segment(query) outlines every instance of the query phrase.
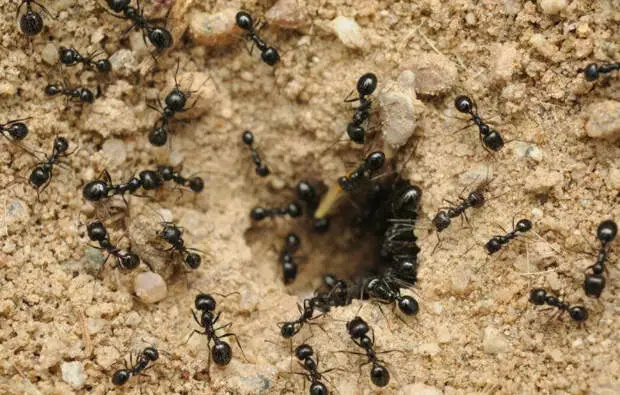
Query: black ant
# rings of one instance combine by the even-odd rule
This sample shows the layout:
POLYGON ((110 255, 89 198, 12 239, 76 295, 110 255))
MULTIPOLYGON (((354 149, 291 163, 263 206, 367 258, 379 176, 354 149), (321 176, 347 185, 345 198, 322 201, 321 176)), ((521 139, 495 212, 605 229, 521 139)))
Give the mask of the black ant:
MULTIPOLYGON (((364 355, 368 358, 368 362, 364 363, 360 367, 368 364, 372 364, 370 372, 370 377, 373 384, 379 387, 384 387, 388 385, 390 380, 390 375, 388 370, 377 357, 377 353, 374 349, 374 332, 373 330, 371 339, 367 334, 370 330, 369 326, 361 317, 357 316, 347 322, 346 325, 347 330, 353 341, 356 345, 364 349, 365 354, 353 353, 354 354, 364 355)), ((383 353, 390 352, 388 351, 384 351, 383 353)))
POLYGON ((338 179, 338 183, 343 190, 349 192, 354 190, 359 187, 362 180, 371 178, 374 172, 382 168, 385 163, 385 153, 377 151, 368 155, 366 158, 358 168, 347 176, 343 176, 338 179))
POLYGON ((158 146, 162 146, 167 142, 168 126, 169 121, 174 117, 176 113, 184 112, 192 108, 195 104, 195 101, 189 108, 185 108, 188 99, 193 92, 183 92, 177 80, 178 71, 179 71, 180 62, 178 59, 174 78, 175 86, 166 96, 164 100, 165 104, 164 107, 159 99, 157 99, 160 109, 157 108, 149 104, 148 107, 160 113, 160 117, 156 122, 149 134, 149 142, 153 145, 158 146))
POLYGON ((471 120, 479 127, 479 135, 481 143, 485 148, 495 152, 499 151, 504 145, 504 141, 500 133, 495 130, 490 128, 487 124, 483 122, 481 118, 477 113, 477 108, 473 101, 468 96, 460 95, 455 100, 455 106, 459 112, 468 114, 471 116, 471 120))
POLYGON ((44 91, 46 95, 51 97, 59 95, 64 95, 67 101, 70 99, 76 99, 84 103, 92 104, 96 97, 90 89, 83 87, 73 88, 69 87, 65 82, 61 85, 57 84, 50 84, 45 87, 44 91))
MULTIPOLYGON (((127 183, 116 184, 112 183, 110 175, 107 170, 103 170, 101 177, 104 179, 98 179, 88 182, 83 188, 83 197, 87 200, 93 202, 97 202, 108 198, 114 195, 121 195, 124 201, 124 193, 134 194, 139 188, 143 186, 142 181, 133 175, 127 183)), ((142 176, 146 179, 149 178, 144 175, 142 176)), ((158 177, 156 173, 154 174, 158 177)))
POLYGON ((29 116, 28 118, 12 120, 0 125, 0 134, 6 138, 12 141, 20 141, 24 139, 28 134, 29 130, 27 125, 22 122, 31 118, 29 116))
POLYGON ((157 170, 163 181, 168 181, 172 180, 177 184, 188 187, 195 192, 199 192, 203 191, 204 187, 204 182, 201 177, 195 176, 190 178, 186 178, 182 176, 180 172, 175 170, 172 166, 166 165, 158 166, 157 170))
POLYGON ((237 26, 246 31, 248 39, 252 41, 261 52, 261 58, 267 65, 274 66, 280 60, 280 56, 277 50, 273 47, 268 46, 259 36, 257 32, 257 29, 250 14, 244 11, 239 11, 235 17, 237 26))
POLYGON ((144 11, 140 6, 140 0, 137 0, 137 7, 128 6, 131 0, 107 0, 108 6, 115 12, 122 12, 124 16, 112 15, 121 19, 130 20, 134 24, 125 32, 128 32, 134 29, 141 29, 142 31, 144 44, 146 44, 146 37, 156 47, 158 51, 162 51, 170 47, 173 43, 173 38, 170 32, 163 27, 157 27, 152 24, 153 20, 147 20, 144 16, 144 11))
POLYGON ((347 127, 347 134, 352 141, 359 144, 364 144, 366 132, 362 125, 369 118, 372 101, 366 97, 370 95, 376 90, 377 84, 377 78, 375 74, 371 73, 366 73, 360 77, 357 83, 358 98, 349 98, 350 94, 345 100, 345 102, 354 102, 359 101, 360 105, 355 110, 352 120, 347 127))
POLYGON ((561 315, 564 311, 568 311, 570 318, 578 322, 584 322, 588 317, 587 310, 582 306, 570 306, 569 304, 559 300, 558 298, 548 294, 547 291, 541 288, 536 288, 531 290, 529 300, 532 303, 536 305, 543 305, 545 304, 559 309, 561 315))
POLYGON ((29 179, 30 184, 37 190, 37 195, 45 189, 49 184, 53 176, 52 171, 55 164, 59 163, 61 157, 69 156, 72 153, 67 153, 69 142, 63 137, 56 137, 54 141, 52 153, 46 160, 37 164, 31 173, 29 179))
POLYGON ((251 211, 250 216, 253 221, 261 221, 268 217, 283 216, 287 215, 292 218, 296 218, 302 215, 303 211, 301 205, 296 202, 290 202, 287 206, 279 208, 274 208, 254 207, 251 211))
POLYGON ((300 238, 294 233, 289 233, 285 240, 285 245, 280 254, 280 262, 282 266, 282 270, 284 282, 286 284, 293 282, 296 278, 298 269, 297 265, 294 261, 294 254, 299 248, 301 244, 300 238))
POLYGON ((231 323, 215 328, 215 325, 219 319, 221 312, 214 316, 214 311, 216 307, 216 300, 209 294, 199 293, 195 299, 195 308, 200 311, 200 319, 198 319, 195 311, 191 310, 193 316, 198 325, 204 328, 204 333, 194 329, 190 337, 195 333, 207 335, 209 345, 213 342, 211 349, 211 356, 216 364, 222 366, 226 365, 231 361, 232 355, 232 350, 229 344, 220 339, 227 337, 233 337, 240 349, 245 359, 247 360, 240 343, 236 335, 232 333, 227 333, 218 337, 216 333, 217 330, 226 328, 232 325, 231 323))
MULTIPOLYGON (((130 251, 125 251, 113 245, 110 241, 108 233, 105 227, 101 221, 95 221, 87 224, 87 232, 90 240, 99 243, 100 249, 105 250, 108 254, 106 262, 110 255, 116 258, 118 266, 126 270, 132 270, 138 267, 140 263, 140 258, 134 253, 130 251)), ((151 265, 147 264, 151 270, 152 271, 151 265)))
POLYGON ((605 64, 598 65, 594 63, 587 65, 585 69, 579 71, 583 71, 586 80, 591 82, 596 80, 599 78, 599 74, 605 74, 610 73, 615 70, 620 70, 620 61, 615 63, 605 64))
POLYGON ((266 164, 262 160, 260 155, 253 145, 254 143, 254 136, 252 132, 247 129, 242 135, 242 140, 244 144, 248 145, 251 151, 251 156, 256 168, 255 170, 257 175, 261 177, 267 177, 270 173, 270 171, 266 164))
MULTIPOLYGON (((296 187, 296 192, 298 199, 306 204, 310 212, 313 213, 318 207, 320 203, 319 194, 318 196, 317 189, 311 183, 305 180, 301 180, 296 187)), ((326 216, 322 218, 313 218, 312 225, 314 231, 320 233, 325 233, 329 228, 329 220, 326 216)))
POLYGON ((605 262, 607 261, 609 253, 609 245, 616 237, 618 229, 617 224, 612 220, 605 220, 598 225, 597 232, 597 238, 601 243, 596 263, 588 268, 592 270, 592 274, 585 274, 584 289, 587 296, 599 298, 605 286, 605 277, 602 275, 605 270, 605 262))
POLYGON ((16 15, 16 19, 19 15, 19 13, 23 5, 26 4, 26 11, 21 17, 19 22, 20 24, 20 28, 26 36, 34 36, 40 33, 44 26, 43 20, 41 16, 38 12, 32 10, 31 4, 34 4, 40 7, 46 14, 52 18, 54 18, 48 10, 44 6, 37 2, 33 0, 22 0, 17 10, 16 15))
POLYGON ((365 284, 362 290, 362 299, 367 296, 382 304, 393 304, 394 308, 397 304, 400 311, 404 314, 409 316, 418 314, 419 308, 419 303, 411 296, 407 295, 403 296, 400 292, 400 288, 393 280, 391 276, 376 276, 366 280, 365 284))
POLYGON ((325 309, 325 306, 344 306, 351 303, 351 294, 349 286, 346 281, 337 279, 337 277, 331 274, 327 274, 323 276, 323 284, 327 291, 316 292, 316 298, 322 301, 318 304, 319 308, 325 309))
POLYGON ((184 241, 182 238, 183 232, 181 228, 170 222, 162 222, 163 228, 157 235, 171 245, 169 250, 175 250, 183 256, 185 264, 192 269, 197 269, 201 263, 201 258, 199 254, 184 246, 184 241))
POLYGON ((153 347, 147 347, 138 354, 135 366, 131 360, 132 358, 130 355, 130 361, 131 367, 128 367, 125 360, 125 368, 117 370, 112 377, 112 383, 118 386, 125 385, 131 377, 139 374, 143 371, 146 370, 150 362, 153 362, 159 359, 159 351, 153 347))
POLYGON ((60 64, 61 63, 67 66, 72 66, 78 63, 82 63, 87 67, 92 69, 93 67, 97 69, 98 72, 103 73, 107 73, 111 71, 112 67, 111 63, 107 58, 105 59, 94 60, 92 59, 100 54, 98 53, 92 54, 87 57, 83 57, 75 48, 60 47, 59 52, 58 50, 60 64))
POLYGON ((489 254, 492 254, 500 250, 502 246, 509 243, 509 241, 515 238, 521 233, 527 232, 532 229, 532 222, 527 219, 522 219, 517 222, 516 227, 513 221, 513 230, 505 235, 498 235, 494 236, 487 242, 485 246, 489 254))
POLYGON ((299 304, 297 305, 300 315, 298 319, 291 321, 282 322, 278 323, 281 335, 285 338, 290 338, 297 334, 302 329, 305 324, 314 325, 310 321, 321 316, 323 314, 313 317, 315 308, 322 311, 326 311, 329 310, 330 306, 324 303, 323 299, 315 296, 315 297, 304 299, 303 304, 303 308, 299 304))
POLYGON ((295 355, 300 362, 299 363, 308 373, 295 373, 297 374, 305 376, 311 383, 309 390, 309 395, 328 395, 329 393, 328 388, 320 381, 323 379, 322 375, 335 369, 330 369, 322 372, 318 372, 318 365, 319 361, 318 356, 316 362, 312 357, 314 353, 313 348, 307 344, 300 344, 295 351, 295 355))
POLYGON ((467 216, 465 212, 468 208, 479 208, 483 206, 485 202, 485 198, 482 189, 485 185, 481 185, 473 191, 469 193, 466 198, 461 198, 461 203, 452 207, 450 207, 444 210, 443 209, 438 212, 433 219, 432 222, 435 227, 437 232, 441 232, 447 228, 448 228, 451 223, 451 219, 463 215, 467 221, 467 216))

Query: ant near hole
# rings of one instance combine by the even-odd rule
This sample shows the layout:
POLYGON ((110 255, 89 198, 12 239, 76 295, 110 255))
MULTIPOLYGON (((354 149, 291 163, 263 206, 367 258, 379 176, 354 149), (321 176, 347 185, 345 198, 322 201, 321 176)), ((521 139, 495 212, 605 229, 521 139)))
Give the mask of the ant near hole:
POLYGON ((245 11, 239 11, 235 17, 236 25, 240 28, 247 32, 247 39, 252 41, 252 47, 249 51, 251 55, 254 45, 260 50, 263 62, 270 66, 273 66, 279 62, 280 56, 276 48, 267 45, 265 41, 261 39, 257 32, 260 27, 261 22, 255 24, 250 14, 245 11))
POLYGON ((598 225, 597 232, 597 238, 601 243, 598 253, 596 263, 587 268, 592 272, 585 275, 585 279, 583 285, 586 295, 592 297, 599 298, 605 287, 605 278, 603 274, 606 269, 605 264, 608 259, 610 251, 610 245, 617 235, 618 229, 617 224, 612 220, 605 220, 598 225))
POLYGON ((170 165, 161 165, 157 167, 157 171, 161 177, 163 181, 172 181, 181 186, 187 187, 194 192, 198 193, 204 191, 204 181, 201 177, 197 176, 192 176, 187 178, 181 175, 180 171, 176 170, 170 165))
POLYGON ((311 321, 320 317, 326 312, 329 311, 330 307, 321 296, 313 296, 315 297, 303 299, 303 308, 298 302, 297 307, 300 314, 299 318, 292 321, 279 322, 278 325, 280 329, 280 333, 283 338, 291 338, 301 331, 301 330, 305 324, 318 326, 321 330, 325 331, 320 325, 312 322, 311 321), (315 309, 324 312, 316 316, 314 314, 315 309))
POLYGON ((282 266, 282 270, 283 278, 285 284, 289 284, 295 280, 297 275, 298 267, 296 262, 294 262, 294 255, 300 247, 301 241, 298 235, 291 232, 286 236, 285 241, 285 245, 281 251, 280 256, 280 262, 282 266))
POLYGON ((254 147, 254 136, 252 132, 247 130, 242 133, 242 139, 243 143, 249 147, 251 152, 251 157, 256 167, 255 170, 256 174, 260 177, 266 177, 270 174, 270 170, 261 158, 259 153, 254 147))
POLYGON ((103 53, 101 52, 97 52, 90 54, 86 57, 84 57, 74 48, 60 47, 58 51, 59 59, 60 63, 67 66, 72 66, 81 63, 88 68, 91 69, 95 68, 99 73, 106 73, 111 72, 112 66, 108 58, 96 60, 93 59, 103 53))
MULTIPOLYGON (((481 144, 487 151, 494 152, 498 152, 504 145, 504 140, 499 132, 489 127, 478 114, 476 104, 467 96, 461 95, 456 98, 454 103, 457 110, 462 113, 470 115, 472 121, 479 128, 479 136, 481 144)), ((466 129, 469 125, 465 127, 466 129)))
POLYGON ((21 31, 27 36, 31 37, 40 33, 44 26, 43 20, 40 14, 32 9, 32 4, 36 5, 41 8, 42 11, 52 18, 54 17, 44 6, 34 0, 22 0, 16 12, 16 20, 18 17, 21 31), (26 11, 20 18, 19 17, 20 10, 25 3, 26 7, 26 11))

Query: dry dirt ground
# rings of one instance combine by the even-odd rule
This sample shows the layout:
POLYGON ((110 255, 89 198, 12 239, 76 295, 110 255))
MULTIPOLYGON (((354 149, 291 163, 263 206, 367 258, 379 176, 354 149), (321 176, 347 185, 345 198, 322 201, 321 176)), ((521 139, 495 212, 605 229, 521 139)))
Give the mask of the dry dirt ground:
MULTIPOLYGON (((607 285, 600 300, 585 297, 582 287, 584 270, 594 262, 596 225, 605 218, 620 219, 620 141, 587 136, 586 121, 599 113, 618 119, 619 77, 616 73, 589 84, 577 70, 590 63, 620 60, 619 1, 520 1, 516 0, 448 1, 298 0, 311 24, 297 29, 262 28, 261 34, 280 49, 283 60, 273 69, 248 54, 241 40, 215 46, 199 46, 183 30, 182 16, 243 8, 260 17, 273 5, 273 1, 183 1, 187 14, 174 14, 176 45, 152 68, 139 32, 121 36, 129 24, 102 12, 106 2, 41 0, 58 18, 45 18, 46 29, 29 43, 15 24, 17 1, 0 0, 0 122, 32 115, 26 146, 49 154, 54 136, 64 135, 78 151, 66 159, 67 166, 54 168, 53 181, 40 197, 23 180, 37 159, 3 139, 0 143, 0 392, 9 394, 132 393, 304 393, 304 377, 290 374, 290 344, 280 338, 276 323, 296 316, 296 303, 313 292, 324 272, 347 273, 358 264, 357 245, 369 242, 341 234, 313 235, 299 222, 276 220, 252 226, 247 213, 256 204, 275 206, 291 200, 296 182, 303 178, 331 182, 351 168, 368 149, 346 143, 326 150, 342 133, 353 111, 342 102, 363 72, 374 71, 379 77, 378 97, 394 87, 403 70, 414 70, 420 58, 443 55, 433 78, 415 80, 441 86, 415 99, 415 134, 397 156, 398 165, 418 146, 402 173, 424 190, 418 232, 421 247, 419 281, 413 290, 422 307, 417 317, 400 320, 387 308, 385 318, 376 307, 366 302, 360 313, 374 329, 378 350, 401 350, 383 355, 393 373, 390 385, 380 391, 371 384, 361 356, 333 351, 356 351, 343 325, 359 311, 360 303, 334 309, 319 321, 327 332, 303 330, 294 340, 295 345, 306 339, 320 355, 320 368, 343 368, 325 375, 329 388, 342 394, 381 393, 575 393, 620 394, 620 323, 618 241, 608 265, 607 285), (168 296, 157 304, 144 304, 133 294, 133 278, 144 266, 129 274, 101 265, 102 254, 89 247, 84 225, 97 214, 82 198, 81 187, 106 168, 117 182, 135 171, 169 162, 205 177, 206 190, 197 195, 166 189, 147 202, 185 228, 186 243, 205 252, 202 267, 187 274, 166 272, 168 296), (62 79, 52 57, 61 44, 87 52, 102 49, 116 61, 113 75, 102 79, 77 67, 64 71, 70 83, 103 88, 94 105, 66 105, 62 99, 44 97, 44 86, 62 79), (145 138, 157 115, 145 103, 169 91, 178 58, 182 84, 209 79, 210 91, 198 99, 198 114, 175 124, 170 147, 153 148, 145 138), (218 301, 224 323, 231 322, 247 356, 247 363, 234 342, 231 365, 207 370, 208 350, 204 336, 186 337, 197 327, 190 314, 196 292, 241 293, 218 301), (437 252, 429 218, 442 206, 487 173, 494 176, 486 206, 469 212, 470 228, 457 219, 443 235, 437 252), (481 147, 475 127, 458 132, 466 123, 453 106, 455 96, 465 93, 476 99, 481 114, 511 142, 493 157, 481 147), (528 304, 529 289, 542 285, 572 303, 584 303, 591 316, 583 326, 528 304), (156 345, 163 353, 154 367, 119 390, 109 382, 118 362, 148 345, 156 345), (284 286, 277 261, 284 235, 295 228, 300 232, 305 260, 295 285, 284 286), (510 226, 513 216, 531 218, 535 230, 496 256, 488 257, 481 246, 491 236, 510 226), (356 20, 364 35, 361 49, 348 48, 325 26, 339 14, 356 20), (247 128, 255 132, 258 146, 273 171, 268 179, 256 178, 240 133, 247 128), (76 369, 83 377, 62 377, 76 369), (443 76, 443 67, 456 72, 443 76)), ((113 241, 137 247, 148 234, 154 237, 159 220, 140 198, 131 198, 129 213, 110 224, 113 241), (146 226, 130 226, 141 219, 146 226)), ((167 5, 146 2, 146 15, 164 15, 167 5)), ((380 128, 379 113, 372 120, 380 128)))

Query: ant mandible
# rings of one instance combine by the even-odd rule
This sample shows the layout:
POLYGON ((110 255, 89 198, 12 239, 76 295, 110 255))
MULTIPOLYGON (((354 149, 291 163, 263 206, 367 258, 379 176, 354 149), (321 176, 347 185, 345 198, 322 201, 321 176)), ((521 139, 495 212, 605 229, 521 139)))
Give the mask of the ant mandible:
POLYGON ((349 98, 350 94, 345 98, 344 102, 354 102, 359 101, 360 103, 358 107, 356 107, 352 120, 347 126, 347 134, 352 141, 359 144, 364 144, 366 132, 362 125, 369 118, 372 101, 366 97, 370 95, 376 90, 377 84, 377 76, 373 73, 366 73, 360 77, 357 83, 358 98, 349 98))
POLYGON ((598 65, 594 63, 588 64, 584 70, 583 68, 584 75, 586 80, 591 82, 597 80, 600 74, 605 74, 610 73, 615 70, 620 70, 620 62, 615 62, 617 63, 603 64, 598 65))
POLYGON ((509 244, 509 241, 515 238, 520 234, 527 232, 532 229, 532 222, 527 219, 522 219, 517 222, 516 227, 513 221, 513 230, 505 235, 498 235, 494 236, 487 242, 485 246, 489 254, 493 254, 501 249, 503 245, 509 244))
POLYGON ((605 220, 598 225, 597 232, 597 239, 602 243, 598 253, 596 263, 588 268, 592 271, 592 274, 585 274, 584 289, 587 296, 599 298, 605 286, 605 278, 603 274, 610 250, 610 245, 617 235, 618 229, 617 224, 612 220, 605 220))
POLYGON ((588 317, 587 310, 582 306, 572 306, 560 300, 556 297, 551 295, 545 290, 541 288, 536 288, 531 290, 530 294, 529 301, 535 305, 543 305, 545 304, 549 306, 558 308, 561 314, 566 311, 568 311, 570 318, 577 322, 584 322, 588 317))
POLYGON ((257 32, 257 29, 250 14, 244 11, 239 11, 235 18, 237 26, 248 32, 248 39, 252 41, 261 52, 261 58, 267 65, 274 66, 280 60, 280 56, 277 50, 273 47, 268 46, 259 36, 257 32))
POLYGON ((131 377, 139 374, 143 371, 146 370, 150 362, 153 362, 159 359, 159 353, 157 349, 153 347, 147 347, 137 355, 136 364, 133 365, 131 354, 130 355, 130 361, 131 367, 128 367, 125 359, 125 368, 117 370, 112 377, 112 382, 114 385, 121 386, 127 383, 131 377))
POLYGON ((27 126, 24 122, 22 122, 32 118, 30 117, 21 119, 11 120, 3 124, 0 124, 0 134, 4 137, 11 141, 20 141, 24 139, 27 135, 29 131, 27 126))
POLYGON ((34 36, 40 33, 44 26, 43 20, 41 16, 38 12, 32 10, 31 4, 34 4, 40 7, 46 14, 52 18, 54 18, 52 14, 42 5, 34 0, 22 0, 16 12, 16 20, 19 16, 19 13, 23 5, 26 4, 26 11, 21 17, 19 21, 21 31, 27 36, 34 36))
POLYGON ((29 178, 29 182, 37 191, 37 197, 49 184, 53 176, 52 171, 55 164, 59 163, 61 157, 67 157, 72 153, 67 153, 69 142, 63 137, 56 137, 54 141, 52 153, 46 160, 37 164, 31 173, 29 178))
POLYGON ((96 68, 98 72, 102 73, 106 73, 111 71, 112 67, 111 63, 107 58, 105 59, 93 60, 93 58, 101 54, 99 53, 93 53, 87 57, 83 57, 75 48, 60 47, 59 52, 58 50, 60 64, 61 63, 67 66, 72 66, 78 63, 82 63, 87 67, 92 69, 93 67, 96 68))
MULTIPOLYGON (((144 16, 144 11, 140 6, 140 0, 137 0, 137 7, 128 6, 131 0, 107 0, 107 3, 110 9, 115 12, 122 12, 124 16, 121 16, 110 13, 112 15, 120 19, 130 20, 133 24, 126 32, 136 29, 141 29, 144 43, 146 44, 146 38, 156 47, 158 51, 162 51, 170 47, 173 43, 173 39, 171 33, 163 27, 157 27, 152 25, 153 20, 147 20, 144 16)), ((165 20, 168 16, 167 14, 165 20)))
POLYGON ((504 141, 500 133, 495 130, 490 128, 481 118, 477 113, 477 108, 473 101, 468 96, 460 95, 455 100, 455 106, 459 112, 467 114, 471 116, 471 121, 473 121, 479 129, 479 135, 481 143, 485 149, 495 152, 499 151, 504 145, 504 141))

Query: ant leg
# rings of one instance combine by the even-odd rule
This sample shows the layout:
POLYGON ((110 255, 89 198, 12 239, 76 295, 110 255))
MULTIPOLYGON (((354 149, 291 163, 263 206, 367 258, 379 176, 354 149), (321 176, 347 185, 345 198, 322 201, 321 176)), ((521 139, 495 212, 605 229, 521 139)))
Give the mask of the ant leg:
MULTIPOLYGON (((193 316, 193 317, 198 325, 202 326, 202 324, 198 319, 194 310, 190 310, 193 316)), ((197 332, 196 330, 195 332, 197 332)))
POLYGON ((351 99, 351 97, 354 93, 355 91, 353 90, 345 97, 344 102, 347 103, 359 101, 362 99, 359 97, 351 99))
POLYGON ((41 4, 33 0, 31 0, 31 3, 35 4, 41 8, 47 15, 53 19, 56 19, 56 17, 51 14, 47 9, 46 7, 45 7, 41 4))
POLYGON ((193 335, 195 333, 202 334, 204 333, 197 330, 193 330, 190 334, 190 335, 185 343, 186 344, 187 344, 193 335))
POLYGON ((16 13, 16 21, 19 17, 19 14, 22 7, 26 2, 27 1, 23 0, 22 1, 18 7, 16 13))
POLYGON ((441 240, 439 236, 439 232, 436 232, 437 238, 437 243, 433 249, 431 254, 432 256, 440 245, 442 240, 441 240))
POLYGON ((227 333, 219 337, 220 339, 226 337, 230 337, 234 338, 234 339, 242 353, 243 357, 246 362, 249 362, 246 356, 238 338, 236 334, 231 333, 227 333))

